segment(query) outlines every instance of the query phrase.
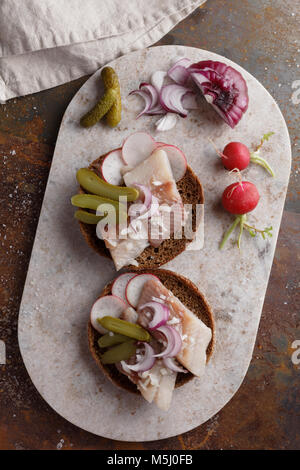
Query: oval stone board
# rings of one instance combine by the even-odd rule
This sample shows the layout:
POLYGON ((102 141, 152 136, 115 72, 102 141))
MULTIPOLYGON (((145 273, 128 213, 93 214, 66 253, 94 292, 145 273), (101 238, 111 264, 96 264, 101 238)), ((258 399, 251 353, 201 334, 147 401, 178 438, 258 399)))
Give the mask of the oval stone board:
POLYGON ((161 46, 131 53, 110 63, 117 71, 122 86, 123 114, 119 127, 112 129, 101 123, 89 129, 79 127, 79 119, 95 102, 101 91, 100 71, 96 72, 77 93, 64 115, 56 146, 33 249, 19 316, 19 343, 25 365, 32 380, 39 392, 52 408, 75 425, 100 436, 125 441, 145 441, 165 438, 185 432, 202 424, 218 412, 233 396, 243 381, 251 359, 278 234, 289 176, 291 155, 289 136, 283 117, 275 101, 259 82, 242 68, 221 56, 200 49, 178 46, 161 46), (171 410, 163 412, 143 399, 116 388, 102 375, 90 356, 87 344, 87 323, 91 306, 107 282, 117 275, 112 262, 93 253, 82 239, 69 198, 77 192, 76 169, 87 165, 99 156, 121 145, 125 137, 138 130, 146 130, 157 139, 180 147, 202 182, 205 193, 205 244, 202 250, 185 252, 164 266, 187 277, 195 283, 205 295, 213 310, 216 323, 216 343, 214 353, 202 378, 194 380, 174 392, 171 410), (186 119, 179 119, 176 128, 163 133, 156 132, 154 124, 159 116, 135 118, 143 105, 139 97, 127 95, 143 81, 149 81, 152 71, 167 70, 178 56, 185 56, 194 61, 209 59, 222 61, 234 66, 242 73, 248 84, 250 98, 248 111, 234 130, 222 121, 214 110, 202 98, 199 110, 190 112, 186 119), (234 219, 221 209, 220 200, 224 188, 235 180, 235 176, 224 170, 208 138, 212 139, 220 150, 231 140, 241 141, 254 149, 264 134, 271 131, 276 132, 264 146, 262 152, 276 172, 276 179, 272 178, 261 167, 252 164, 243 174, 243 178, 255 182, 262 197, 258 206, 248 219, 258 227, 273 226, 273 237, 267 240, 244 233, 241 252, 230 239, 222 252, 217 248, 224 232, 234 219))

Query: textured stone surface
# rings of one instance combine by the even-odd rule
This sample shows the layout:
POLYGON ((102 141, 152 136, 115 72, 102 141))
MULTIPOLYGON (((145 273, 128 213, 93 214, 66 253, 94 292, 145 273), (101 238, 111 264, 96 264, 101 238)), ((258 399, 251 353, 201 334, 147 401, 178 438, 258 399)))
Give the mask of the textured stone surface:
POLYGON ((166 414, 122 391, 118 391, 99 374, 89 355, 86 339, 86 325, 90 306, 105 283, 115 275, 112 261, 96 257, 83 243, 70 209, 69 197, 76 192, 75 169, 88 164, 99 155, 119 146, 129 132, 145 129, 155 135, 153 125, 155 118, 134 119, 141 102, 135 97, 128 97, 129 90, 136 89, 140 80, 149 80, 152 70, 162 68, 167 70, 177 56, 188 56, 194 61, 207 59, 224 60, 212 53, 178 46, 165 46, 137 52, 123 57, 112 63, 122 83, 123 103, 123 117, 120 126, 113 130, 101 123, 88 130, 79 127, 78 118, 95 101, 99 86, 99 71, 86 83, 73 99, 64 116, 57 142, 32 254, 19 317, 19 342, 23 358, 30 376, 40 393, 53 408, 74 424, 99 435, 119 440, 142 441, 166 438, 198 426, 216 414, 228 401, 240 386, 250 362, 274 251, 290 172, 290 145, 286 127, 277 105, 263 87, 252 77, 243 70, 249 89, 249 110, 233 132, 203 100, 199 111, 195 111, 186 119, 180 120, 176 128, 164 134, 164 140, 181 148, 185 153, 189 163, 202 180, 206 197, 205 222, 205 248, 200 252, 185 252, 165 266, 184 275, 197 284, 207 297, 214 311, 216 322, 216 348, 204 377, 196 380, 175 392, 171 409, 166 414), (237 136, 251 147, 256 145, 257 138, 270 129, 276 133, 264 149, 270 156, 269 161, 278 174, 275 180, 268 176, 260 167, 252 166, 245 173, 247 179, 255 181, 261 194, 261 203, 250 219, 260 227, 266 223, 273 226, 273 239, 266 241, 245 237, 241 253, 231 243, 222 251, 218 251, 218 243, 231 218, 223 212, 218 203, 223 190, 233 179, 232 175, 225 173, 206 138, 211 137, 219 148, 237 136))

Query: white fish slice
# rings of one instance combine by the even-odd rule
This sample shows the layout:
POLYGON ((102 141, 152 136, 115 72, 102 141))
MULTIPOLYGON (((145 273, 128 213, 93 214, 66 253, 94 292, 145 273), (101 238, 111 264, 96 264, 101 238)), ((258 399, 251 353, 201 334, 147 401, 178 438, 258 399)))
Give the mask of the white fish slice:
POLYGON ((180 319, 180 324, 175 328, 180 328, 182 337, 184 337, 183 345, 179 354, 175 357, 182 365, 196 376, 200 377, 204 373, 206 362, 206 351, 212 336, 212 331, 192 312, 183 305, 178 298, 173 295, 159 280, 155 279, 146 282, 142 291, 139 301, 138 307, 150 301, 155 297, 159 298, 163 294, 166 298, 165 303, 170 307, 170 320, 174 317, 180 319))

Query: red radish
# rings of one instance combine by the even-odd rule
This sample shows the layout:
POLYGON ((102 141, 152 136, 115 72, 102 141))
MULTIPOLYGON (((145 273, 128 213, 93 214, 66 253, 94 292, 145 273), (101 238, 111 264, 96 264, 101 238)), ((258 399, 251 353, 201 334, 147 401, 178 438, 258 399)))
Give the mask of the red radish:
POLYGON ((245 181, 234 183, 228 186, 223 193, 222 200, 223 207, 229 212, 236 215, 240 215, 245 214, 254 210, 258 203, 260 197, 258 191, 256 187, 253 183, 245 181))
POLYGON ((219 248, 222 249, 227 240, 238 224, 240 227, 237 244, 240 249, 241 238, 244 228, 249 232, 252 237, 259 233, 265 238, 265 234, 272 237, 271 231, 272 227, 263 230, 259 230, 247 223, 246 214, 254 210, 258 203, 260 198, 257 188, 253 183, 246 181, 241 181, 229 185, 224 191, 222 197, 222 206, 229 212, 236 215, 235 221, 234 222, 224 236, 219 248))
POLYGON ((123 144, 122 150, 122 154, 123 158, 128 166, 135 167, 144 160, 149 157, 156 147, 156 143, 154 139, 148 133, 140 131, 133 134, 126 138, 123 144))
POLYGON ((123 300, 127 303, 127 300, 125 295, 125 291, 128 283, 132 278, 136 276, 136 274, 132 273, 124 273, 117 277, 113 283, 111 291, 113 295, 117 296, 123 300))
POLYGON ((237 169, 241 171, 245 169, 249 165, 250 161, 250 152, 247 146, 239 142, 231 142, 226 145, 221 156, 224 167, 229 170, 237 169))
POLYGON ((111 151, 110 154, 109 152, 103 161, 101 169, 102 176, 105 181, 111 184, 116 185, 121 185, 123 182, 123 177, 121 173, 121 169, 126 165, 122 157, 122 148, 111 151))
POLYGON ((209 139, 218 154, 221 158, 223 164, 225 168, 231 171, 236 169, 240 171, 244 170, 248 166, 250 162, 256 163, 266 169, 266 170, 271 176, 275 177, 275 173, 265 159, 259 156, 260 150, 264 142, 265 141, 269 140, 270 136, 274 134, 273 132, 269 132, 263 136, 260 143, 256 148, 254 152, 250 152, 249 148, 241 142, 231 142, 227 144, 222 152, 219 151, 211 139, 209 139))
POLYGON ((122 299, 116 296, 112 295, 109 295, 98 298, 92 307, 90 316, 90 320, 92 325, 98 332, 102 334, 106 334, 107 330, 101 326, 97 320, 102 318, 105 316, 110 316, 114 317, 119 318, 122 313, 128 306, 122 299))
POLYGON ((158 280, 157 276, 155 276, 151 274, 139 274, 141 275, 137 275, 130 280, 127 285, 126 289, 126 293, 125 293, 127 301, 133 308, 137 307, 140 296, 145 283, 149 280, 154 279, 158 280))
POLYGON ((159 148, 165 151, 168 157, 170 163, 174 178, 176 182, 178 181, 185 175, 187 166, 187 160, 183 152, 177 147, 173 145, 165 144, 158 143, 158 148, 159 148))

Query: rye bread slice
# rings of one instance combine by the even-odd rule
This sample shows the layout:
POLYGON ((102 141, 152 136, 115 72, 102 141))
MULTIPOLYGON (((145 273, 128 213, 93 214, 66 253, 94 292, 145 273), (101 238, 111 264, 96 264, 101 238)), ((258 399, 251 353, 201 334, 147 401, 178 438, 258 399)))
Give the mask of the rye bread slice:
MULTIPOLYGON (((212 331, 212 338, 207 349, 207 363, 212 355, 215 339, 215 331, 213 315, 211 309, 204 296, 192 282, 181 275, 168 270, 160 269, 146 269, 138 272, 141 273, 150 273, 156 275, 164 285, 168 289, 189 309, 209 327, 212 331)), ((90 322, 88 324, 88 342, 90 351, 94 359, 101 370, 112 383, 117 386, 132 393, 140 394, 135 384, 134 384, 113 365, 103 365, 100 360, 100 349, 98 345, 98 340, 101 336, 92 326, 90 322)), ((189 372, 187 373, 178 373, 175 388, 180 387, 194 378, 193 374, 189 372)), ((113 281, 105 286, 99 298, 103 296, 111 294, 111 289, 113 281)), ((129 272, 135 270, 127 270, 129 272)))
MULTIPOLYGON (((132 266, 128 266, 132 269, 138 270, 145 269, 157 268, 173 259, 185 250, 187 244, 192 242, 184 237, 181 239, 176 239, 172 236, 171 238, 163 241, 159 247, 155 248, 150 246, 145 249, 137 259, 138 267, 132 266)), ((194 233, 198 227, 196 224, 196 204, 204 204, 204 195, 202 186, 198 177, 188 165, 186 172, 183 178, 177 182, 177 187, 181 196, 183 204, 192 204, 192 226, 194 233)), ((81 232, 88 245, 99 255, 107 257, 111 259, 110 252, 106 247, 104 241, 98 238, 96 234, 95 226, 79 222, 81 232)), ((93 171, 101 178, 101 166, 103 161, 107 154, 105 154, 94 161, 89 165, 89 169, 93 171)), ((80 186, 80 193, 86 192, 80 186)))

